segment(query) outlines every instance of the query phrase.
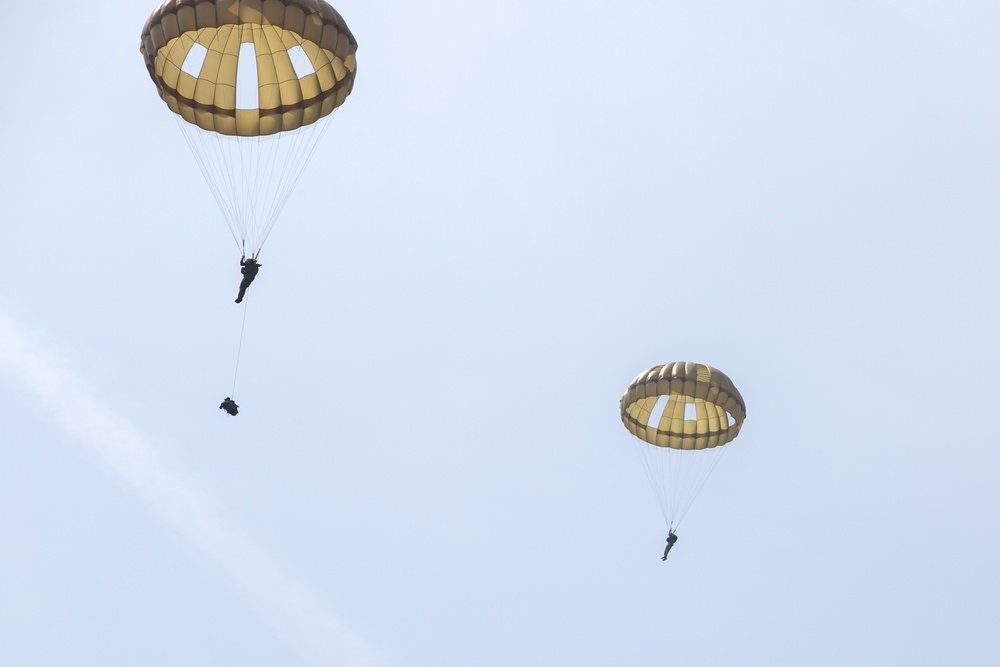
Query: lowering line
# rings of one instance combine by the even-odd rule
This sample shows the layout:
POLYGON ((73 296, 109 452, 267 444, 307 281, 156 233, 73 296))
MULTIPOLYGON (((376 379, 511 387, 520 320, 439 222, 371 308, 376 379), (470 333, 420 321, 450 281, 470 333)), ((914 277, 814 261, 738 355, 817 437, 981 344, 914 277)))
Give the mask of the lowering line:
POLYGON ((234 373, 233 387, 230 395, 235 402, 235 392, 237 381, 242 347, 245 329, 249 295, 244 298, 244 311, 242 321, 241 330, 236 360, 236 367, 234 373))

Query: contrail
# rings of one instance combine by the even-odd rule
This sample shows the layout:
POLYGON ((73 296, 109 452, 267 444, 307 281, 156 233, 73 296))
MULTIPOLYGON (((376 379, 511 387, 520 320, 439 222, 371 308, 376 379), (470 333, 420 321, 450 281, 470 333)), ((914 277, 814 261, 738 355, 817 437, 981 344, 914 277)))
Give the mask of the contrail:
POLYGON ((282 569, 264 547, 227 523, 213 508, 205 495, 163 464, 153 447, 127 422, 99 399, 95 391, 15 321, 0 311, 0 371, 7 371, 27 390, 36 396, 67 431, 84 443, 143 499, 151 511, 179 530, 189 543, 221 567, 270 625, 287 638, 307 663, 321 667, 377 667, 382 664, 376 650, 368 645, 356 629, 326 608, 322 601, 300 581, 282 569))

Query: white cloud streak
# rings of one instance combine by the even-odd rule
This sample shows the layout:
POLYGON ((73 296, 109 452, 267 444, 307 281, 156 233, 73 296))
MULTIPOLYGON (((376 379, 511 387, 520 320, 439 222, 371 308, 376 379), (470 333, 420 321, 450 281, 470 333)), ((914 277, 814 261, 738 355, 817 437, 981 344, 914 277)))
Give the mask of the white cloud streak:
POLYGON ((143 436, 97 397, 96 392, 48 349, 36 342, 33 336, 12 319, 0 311, 0 370, 5 370, 42 403, 66 430, 88 447, 141 497, 150 510, 176 528, 192 546, 217 563, 270 625, 287 638, 307 662, 318 667, 376 667, 382 663, 376 651, 366 643, 357 630, 326 608, 321 600, 301 582, 278 565, 265 548, 226 522, 212 507, 207 497, 176 473, 169 470, 143 436))

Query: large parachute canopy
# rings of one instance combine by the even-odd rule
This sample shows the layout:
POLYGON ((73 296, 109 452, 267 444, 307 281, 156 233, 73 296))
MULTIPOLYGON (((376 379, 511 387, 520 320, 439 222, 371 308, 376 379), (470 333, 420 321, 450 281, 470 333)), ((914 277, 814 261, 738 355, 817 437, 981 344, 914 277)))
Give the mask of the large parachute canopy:
POLYGON ((666 521, 671 530, 677 528, 729 443, 738 436, 746 415, 745 403, 732 381, 722 371, 707 365, 688 362, 675 362, 652 367, 633 380, 620 399, 620 414, 624 425, 635 438, 636 449, 642 461, 666 521))
POLYGON ((238 244, 254 255, 266 239, 334 111, 350 94, 355 79, 357 43, 340 14, 323 0, 167 0, 153 11, 142 32, 140 49, 148 71, 162 99, 176 116, 238 244))

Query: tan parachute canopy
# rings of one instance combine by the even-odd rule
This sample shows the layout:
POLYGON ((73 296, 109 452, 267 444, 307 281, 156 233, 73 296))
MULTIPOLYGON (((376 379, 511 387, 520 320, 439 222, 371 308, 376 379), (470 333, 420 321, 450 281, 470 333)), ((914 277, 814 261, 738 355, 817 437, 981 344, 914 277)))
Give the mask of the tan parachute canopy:
POLYGON ((357 42, 339 13, 323 0, 166 0, 151 14, 142 32, 140 52, 163 101, 187 122, 223 135, 250 136, 268 135, 310 125, 340 106, 352 90, 355 75, 357 42), (237 67, 242 57, 256 60, 256 68, 237 67))
POLYGON ((731 442, 739 433, 746 414, 746 407, 740 394, 730 379, 722 371, 707 365, 688 362, 676 362, 653 367, 641 374, 628 386, 620 401, 621 420, 631 433, 647 443, 660 447, 681 450, 699 450, 721 446, 731 442), (649 423, 654 409, 661 397, 667 397, 662 414, 655 425, 649 423))

